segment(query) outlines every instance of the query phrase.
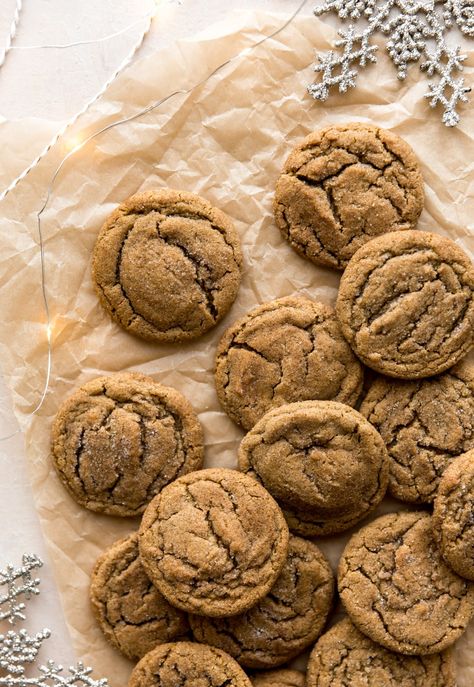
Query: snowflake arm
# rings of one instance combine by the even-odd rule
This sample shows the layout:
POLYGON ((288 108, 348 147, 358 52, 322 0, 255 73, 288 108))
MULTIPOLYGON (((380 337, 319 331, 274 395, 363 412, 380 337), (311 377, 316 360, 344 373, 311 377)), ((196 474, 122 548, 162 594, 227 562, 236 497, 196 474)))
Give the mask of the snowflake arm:
POLYGON ((69 667, 69 674, 63 674, 63 667, 60 665, 56 665, 53 661, 49 661, 46 666, 39 667, 39 675, 35 677, 15 676, 0 677, 0 687, 107 687, 107 679, 102 679, 96 680, 91 677, 92 668, 87 668, 80 662, 74 667, 69 667))
POLYGON ((18 620, 25 620, 24 610, 26 605, 22 602, 18 603, 17 598, 23 595, 27 600, 33 595, 39 594, 38 586, 40 582, 39 579, 31 577, 31 571, 35 569, 40 568, 43 564, 40 558, 35 555, 23 555, 23 565, 17 569, 12 565, 8 565, 5 569, 0 571, 0 586, 7 586, 6 592, 0 596, 0 620, 8 620, 9 624, 14 624, 18 620), (21 580, 21 584, 16 584, 18 580, 21 580))
POLYGON ((313 84, 308 87, 309 93, 316 99, 323 101, 327 99, 332 86, 337 86, 340 93, 344 93, 350 88, 355 87, 358 72, 352 65, 366 66, 368 62, 376 62, 375 53, 378 47, 370 45, 370 32, 357 33, 354 26, 350 25, 346 31, 342 30, 338 32, 341 38, 336 43, 336 47, 343 47, 342 55, 331 51, 324 55, 319 56, 319 64, 315 65, 314 72, 322 72, 322 80, 318 83, 313 84))
POLYGON ((463 34, 470 37, 474 37, 474 6, 472 0, 448 0, 445 4, 445 9, 443 14, 445 23, 448 28, 455 24, 463 34))

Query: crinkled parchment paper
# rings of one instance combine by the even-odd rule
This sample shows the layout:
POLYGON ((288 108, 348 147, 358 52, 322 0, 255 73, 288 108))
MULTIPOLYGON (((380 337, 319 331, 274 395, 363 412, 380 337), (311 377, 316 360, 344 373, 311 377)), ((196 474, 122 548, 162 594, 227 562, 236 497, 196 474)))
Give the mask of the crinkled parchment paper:
MULTIPOLYGON (((236 449, 242 433, 219 408, 213 384, 213 355, 224 328, 254 305, 296 292, 334 304, 339 275, 302 260, 282 239, 272 220, 271 203, 276 177, 291 147, 311 130, 332 123, 353 120, 372 122, 395 131, 410 143, 420 159, 426 186, 426 204, 418 227, 452 236, 466 251, 474 252, 474 111, 472 105, 462 107, 462 122, 456 130, 447 130, 422 96, 427 86, 415 67, 402 85, 386 56, 360 76, 358 89, 345 97, 334 97, 322 106, 306 95, 315 49, 328 50, 336 32, 317 19, 300 17, 275 38, 233 62, 188 96, 177 96, 152 113, 104 133, 68 160, 57 177, 42 223, 45 253, 46 287, 51 312, 53 356, 50 389, 38 414, 29 415, 40 399, 46 372, 46 331, 40 284, 40 257, 36 219, 46 189, 65 149, 58 146, 0 207, 1 359, 18 417, 26 435, 29 464, 36 505, 49 546, 58 585, 78 656, 108 678, 113 686, 125 685, 131 665, 106 644, 92 617, 88 603, 89 574, 96 557, 117 538, 137 527, 138 521, 98 516, 82 509, 66 495, 51 465, 48 451, 50 424, 59 404, 77 386, 98 375, 123 370, 138 370, 180 390, 191 400, 205 428, 207 465, 236 466, 236 449), (90 280, 91 251, 102 221, 124 198, 138 190, 167 186, 199 193, 233 217, 244 245, 245 271, 238 299, 223 323, 197 342, 174 346, 151 345, 130 336, 112 323, 99 305, 90 280)), ((190 87, 224 61, 283 23, 282 18, 257 12, 232 18, 193 41, 180 43, 139 62, 121 76, 72 132, 97 130, 117 118, 130 115, 177 88, 190 87)), ((474 630, 473 626, 458 645, 459 687, 474 685, 474 630)), ((322 544, 335 567, 345 537, 322 544)), ((465 72, 466 80, 474 83, 474 56, 471 51, 465 72)), ((382 508, 392 510, 405 507, 388 501, 382 508)))

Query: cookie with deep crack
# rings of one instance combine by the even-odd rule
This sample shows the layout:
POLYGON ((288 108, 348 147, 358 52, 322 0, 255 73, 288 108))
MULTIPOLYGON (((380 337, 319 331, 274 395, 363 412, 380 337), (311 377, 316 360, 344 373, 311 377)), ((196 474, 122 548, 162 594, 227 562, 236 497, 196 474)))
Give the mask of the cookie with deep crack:
POLYGON ((442 475, 434 503, 433 520, 433 533, 446 563, 458 574, 470 580, 474 580, 474 448, 461 456, 454 459, 442 475))
POLYGON ((159 646, 144 656, 135 667, 130 677, 127 687, 184 687, 252 687, 250 680, 245 674, 236 661, 224 652, 216 648, 200 644, 188 642, 177 642, 159 646))
POLYGON ((251 677, 251 680, 253 687, 305 687, 305 677, 303 673, 299 671, 290 669, 279 669, 277 670, 266 671, 255 675, 251 677))
POLYGON ((337 300, 336 311, 344 335, 360 359, 371 368, 387 376, 414 379, 436 375, 455 365, 469 350, 474 342, 474 268, 468 256, 452 241, 445 237, 421 231, 391 232, 374 239, 358 250, 351 260, 342 277, 337 300))
POLYGON ((307 687, 353 687, 357 686, 372 687, 425 687, 455 687, 454 662, 450 649, 441 653, 424 656, 406 656, 386 650, 358 631, 349 619, 345 618, 334 626, 319 639, 311 654, 308 664, 306 683, 307 687))
POLYGON ((454 643, 463 633, 474 614, 474 584, 460 577, 444 563, 433 536, 431 515, 424 512, 403 512, 382 516, 360 530, 349 541, 341 557, 338 572, 338 587, 341 600, 349 616, 358 629, 374 641, 392 651, 410 655, 421 655, 438 653, 454 643))
POLYGON ((319 536, 337 533, 349 528, 373 510, 383 498, 388 483, 388 457, 384 442, 376 430, 360 413, 341 403, 326 401, 307 401, 282 406, 266 414, 242 440, 238 453, 239 469, 260 481, 281 506, 291 530, 304 536, 319 536))
POLYGON ((423 503, 433 501, 441 476, 446 468, 455 457, 474 447, 474 366, 472 362, 463 361, 440 376, 415 381, 397 380, 381 377, 377 378, 369 388, 359 410, 380 433, 387 447, 390 460, 389 490, 392 495, 404 501, 423 503))
POLYGON ((417 159, 411 147, 394 133, 373 125, 357 123, 333 125, 309 135, 294 149, 286 162, 276 187, 274 210, 276 223, 283 235, 297 252, 316 263, 342 270, 356 251, 369 240, 388 231, 413 229, 424 205, 423 181, 417 159))
POLYGON ((186 614, 170 605, 148 578, 139 559, 138 542, 138 532, 114 543, 97 560, 91 576, 90 595, 93 611, 102 631, 109 642, 130 659, 139 659, 158 645, 182 639, 188 633, 189 627, 186 614))
POLYGON ((144 514, 139 533, 140 557, 148 575, 172 605, 191 613, 216 617, 223 617, 242 613, 262 599, 275 583, 284 565, 288 551, 288 529, 281 510, 267 491, 253 479, 234 470, 215 468, 198 471, 180 478, 165 488, 150 504, 144 514))
POLYGON ((219 401, 229 416, 246 429, 250 429, 267 411, 286 403, 309 400, 334 400, 351 405, 355 404, 362 389, 363 377, 362 367, 342 335, 333 309, 327 305, 300 296, 281 298, 259 306, 237 321, 226 331, 217 348, 215 379, 219 401))
POLYGON ((168 483, 178 477, 201 467, 204 455, 202 427, 190 403, 176 390, 162 385, 147 376, 136 373, 118 373, 114 375, 96 378, 78 389, 61 405, 52 426, 51 448, 53 461, 59 477, 71 496, 82 506, 92 511, 119 516, 134 516, 142 513, 149 501, 168 483))
POLYGON ((290 535, 288 557, 278 578, 267 596, 243 614, 226 618, 209 618, 191 615, 189 619, 193 635, 198 641, 218 647, 230 654, 243 666, 250 668, 269 668, 281 665, 297 655, 316 640, 323 628, 332 605, 334 589, 333 573, 325 557, 314 543, 290 535))
POLYGON ((224 317, 234 301, 240 284, 242 257, 239 237, 229 217, 202 198, 191 193, 166 189, 137 193, 119 206, 107 219, 100 232, 94 248, 92 272, 94 284, 101 303, 113 320, 130 333, 154 342, 177 342, 196 338, 206 332, 224 317))

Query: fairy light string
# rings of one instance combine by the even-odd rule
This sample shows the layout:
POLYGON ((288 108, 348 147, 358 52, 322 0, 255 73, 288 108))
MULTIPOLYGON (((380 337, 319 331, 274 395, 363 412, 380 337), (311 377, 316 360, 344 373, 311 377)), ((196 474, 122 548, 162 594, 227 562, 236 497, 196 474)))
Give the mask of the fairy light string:
POLYGON ((27 168, 10 183, 0 194, 0 202, 32 171, 64 135, 77 121, 105 92, 115 80, 131 63, 144 41, 150 30, 154 16, 155 16, 158 8, 158 3, 153 0, 151 9, 146 19, 146 25, 143 32, 128 54, 116 70, 103 85, 99 91, 88 101, 84 105, 79 111, 60 128, 49 142, 40 152, 27 168))
MULTIPOLYGON (((38 413, 43 405, 49 389, 52 367, 52 323, 46 285, 46 266, 43 231, 43 215, 47 208, 53 194, 55 182, 66 164, 74 155, 103 134, 113 129, 134 121, 155 110, 173 98, 179 95, 189 95, 209 81, 229 65, 248 55, 266 42, 274 38, 286 29, 302 11, 309 0, 301 0, 296 8, 286 20, 275 30, 237 53, 216 67, 207 75, 189 88, 178 89, 155 101, 141 110, 127 117, 116 120, 104 126, 77 143, 62 159, 53 174, 48 185, 44 201, 36 216, 41 268, 41 292, 45 315, 45 323, 47 346, 47 364, 45 382, 41 396, 33 411, 26 415, 30 417, 38 413)), ((7 437, 1 437, 0 441, 4 441, 7 437)))
POLYGON ((61 50, 79 46, 96 44, 105 42, 122 35, 128 32, 148 19, 148 13, 121 29, 107 35, 96 38, 88 39, 62 44, 49 44, 27 45, 11 45, 10 50, 14 51, 47 50, 57 49, 61 50))

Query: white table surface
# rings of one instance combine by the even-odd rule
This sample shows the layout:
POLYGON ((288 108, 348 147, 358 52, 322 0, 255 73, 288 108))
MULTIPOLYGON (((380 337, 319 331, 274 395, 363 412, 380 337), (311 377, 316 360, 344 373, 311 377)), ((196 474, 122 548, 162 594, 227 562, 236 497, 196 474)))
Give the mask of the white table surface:
MULTIPOLYGON (((0 117, 11 121, 32 117, 48 120, 58 128, 87 102, 117 68, 138 38, 153 0, 23 0, 23 8, 14 45, 0 71, 0 117), (135 22, 129 30, 104 42, 88 43, 68 48, 19 49, 28 46, 89 41, 117 32, 135 22)), ((9 439, 0 441, 0 512, 2 519, 0 547, 0 569, 8 562, 20 562, 23 552, 36 552, 46 563, 40 574, 42 594, 30 602, 26 627, 33 633, 47 626, 54 632, 40 654, 40 662, 51 658, 67 666, 75 661, 51 570, 48 566, 46 549, 41 533, 30 490, 22 435, 17 433, 9 439)), ((225 16, 229 11, 260 8, 288 15, 300 4, 298 0, 227 0, 160 0, 152 29, 138 55, 145 56, 177 39, 192 36, 225 16)), ((0 438, 13 433, 18 429, 12 413, 7 389, 0 377, 0 438)), ((14 0, 0 0, 0 47, 5 44, 15 5, 14 0)), ((22 149, 22 140, 10 144, 32 160, 36 151, 22 149)), ((309 0, 303 12, 309 15, 313 3, 309 0)))

